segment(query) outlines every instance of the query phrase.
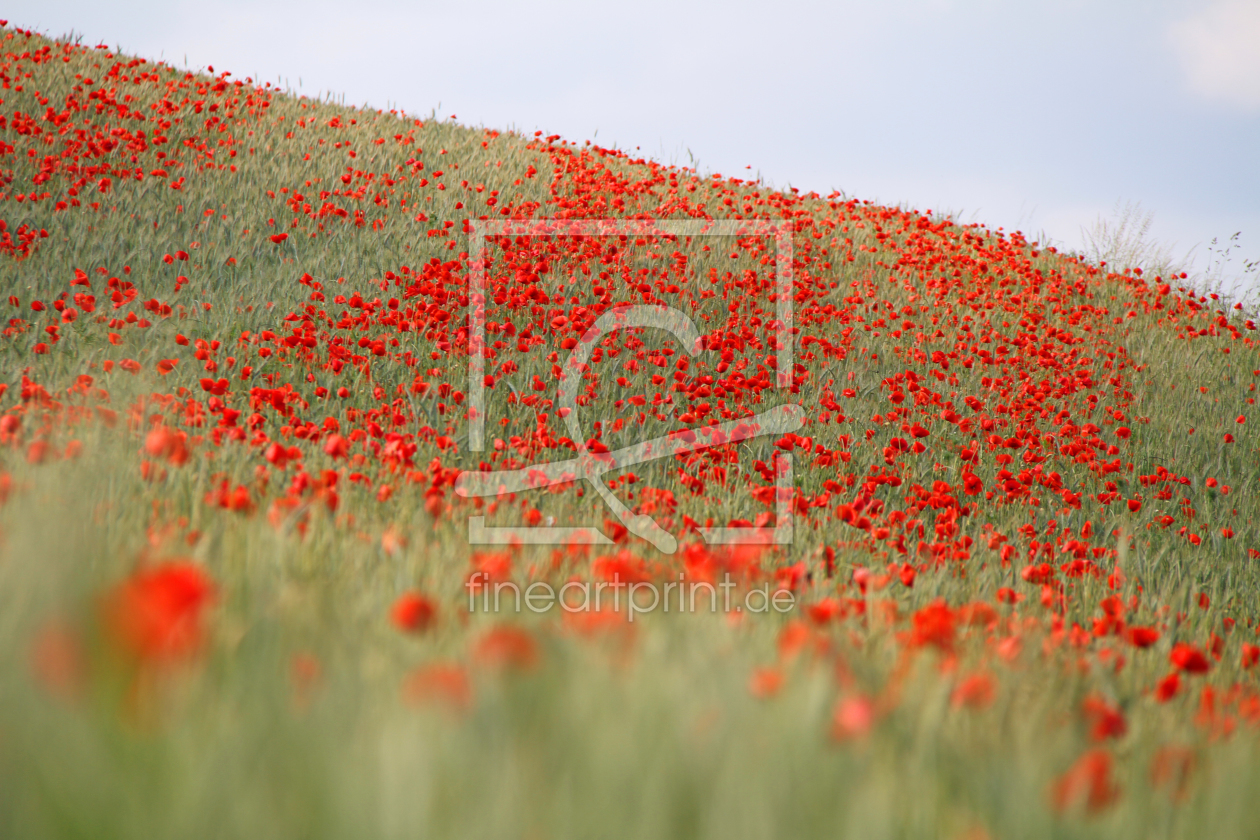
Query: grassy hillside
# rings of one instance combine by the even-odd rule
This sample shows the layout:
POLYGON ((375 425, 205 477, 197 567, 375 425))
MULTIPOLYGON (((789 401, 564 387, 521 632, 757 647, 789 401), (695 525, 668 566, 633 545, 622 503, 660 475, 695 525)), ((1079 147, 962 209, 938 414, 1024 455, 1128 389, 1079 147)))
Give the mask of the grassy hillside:
POLYGON ((0 364, 0 836, 117 837, 1253 837, 1260 831, 1256 619, 1260 544, 1255 396, 1260 364, 1251 313, 1128 266, 1122 274, 1010 234, 841 196, 782 192, 550 137, 522 136, 300 99, 228 74, 200 75, 6 28, 0 38, 0 305, 8 306, 0 364), (627 531, 585 481, 484 501, 455 493, 460 471, 513 469, 746 419, 788 403, 805 408, 802 428, 619 469, 604 477, 617 499, 679 537, 678 552, 663 554, 627 531), (469 383, 469 222, 537 219, 759 220, 791 224, 792 369, 778 369, 780 243, 770 236, 493 237, 486 242, 485 379, 469 383), (733 608, 677 610, 481 608, 485 587, 685 583, 732 583, 733 608), (618 305, 649 303, 684 311, 703 336, 699 353, 658 330, 602 334, 579 381, 577 438, 556 398, 566 359, 596 319, 618 305), (585 526, 608 534, 610 545, 469 546, 469 518, 491 525, 585 526), (790 545, 707 546, 702 528, 776 525, 775 477, 791 455, 790 545), (484 392, 486 451, 471 451, 469 402, 484 392), (757 610, 755 589, 791 608, 757 610))

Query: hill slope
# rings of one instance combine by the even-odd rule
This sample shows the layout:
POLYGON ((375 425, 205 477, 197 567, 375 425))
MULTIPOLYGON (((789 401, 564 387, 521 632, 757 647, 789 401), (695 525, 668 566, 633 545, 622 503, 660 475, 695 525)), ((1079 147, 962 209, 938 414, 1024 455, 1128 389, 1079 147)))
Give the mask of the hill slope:
POLYGON ((1240 806, 1255 787, 1257 524, 1254 398, 1260 359, 1247 314, 1134 269, 1119 275, 1009 234, 922 213, 697 174, 593 146, 345 108, 6 29, 0 42, 0 271, 11 311, 3 337, 0 611, 0 819, 11 836, 93 836, 782 835, 1255 835, 1257 816, 1240 806), (585 481, 483 501, 454 492, 460 471, 514 469, 627 446, 682 429, 732 428, 784 403, 805 408, 801 428, 613 470, 603 480, 625 505, 678 537, 679 551, 664 554, 634 536, 585 481), (730 582, 736 609, 666 609, 671 593, 636 615, 623 604, 532 610, 495 585, 642 584, 644 599, 669 584, 730 582), (470 382, 470 244, 486 224, 547 219, 637 221, 638 234, 491 236, 485 240, 484 371, 470 382), (610 545, 469 547, 471 515, 495 525, 582 526, 608 534, 610 545), (624 304, 672 306, 697 326, 702 348, 642 328, 588 335, 599 317, 624 304), (704 527, 774 527, 790 509, 790 545, 708 546, 704 527), (649 222, 765 222, 760 231, 696 235, 649 222), (486 451, 475 451, 468 405, 483 392, 486 451), (576 428, 556 393, 576 377, 576 428), (565 373, 570 350, 594 345, 587 367, 565 373), (790 270, 790 327, 779 286, 790 270), (790 493, 775 493, 790 454, 790 493), (479 599, 505 593, 497 613, 479 599))

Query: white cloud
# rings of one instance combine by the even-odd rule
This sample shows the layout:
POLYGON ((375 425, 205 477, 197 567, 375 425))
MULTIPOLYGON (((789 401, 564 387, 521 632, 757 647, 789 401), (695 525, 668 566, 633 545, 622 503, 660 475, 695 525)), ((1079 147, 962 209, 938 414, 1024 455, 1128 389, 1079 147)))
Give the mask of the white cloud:
POLYGON ((1247 109, 1260 108, 1260 4, 1254 0, 1220 0, 1169 27, 1169 36, 1187 74, 1190 88, 1199 94, 1247 109))

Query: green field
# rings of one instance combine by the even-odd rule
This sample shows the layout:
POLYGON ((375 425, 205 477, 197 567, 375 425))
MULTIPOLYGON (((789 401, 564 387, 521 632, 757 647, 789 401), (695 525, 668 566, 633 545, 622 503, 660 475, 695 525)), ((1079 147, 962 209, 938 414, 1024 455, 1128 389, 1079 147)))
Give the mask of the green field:
POLYGON ((1015 234, 917 211, 702 174, 591 145, 356 109, 8 29, 0 39, 0 360, 0 836, 17 838, 600 837, 1254 837, 1260 834, 1256 593, 1260 592, 1255 313, 1151 267, 1100 265, 1015 234), (588 481, 479 500, 455 492, 461 471, 518 469, 747 418, 784 404, 804 407, 802 427, 608 471, 603 480, 624 506, 678 537, 669 554, 628 532, 588 481), (790 226, 790 255, 773 235, 490 236, 485 243, 485 380, 470 383, 470 223, 541 220, 758 221, 790 226), (556 397, 567 357, 600 315, 621 304, 669 305, 696 324, 702 348, 641 328, 603 334, 579 380, 577 440, 556 397), (609 545, 469 545, 469 517, 495 527, 585 527, 608 535, 609 545), (701 582, 730 584, 731 606, 629 610, 621 595, 701 582), (515 610, 512 592, 538 584, 617 593, 615 606, 515 610), (707 546, 704 527, 775 528, 778 504, 790 511, 790 544, 707 546), (483 391, 486 451, 476 451, 468 413, 483 391), (792 456, 791 493, 776 501, 776 469, 792 456), (784 259, 790 259, 790 329, 781 320, 784 259), (791 338, 792 369, 779 368, 779 340, 791 338))

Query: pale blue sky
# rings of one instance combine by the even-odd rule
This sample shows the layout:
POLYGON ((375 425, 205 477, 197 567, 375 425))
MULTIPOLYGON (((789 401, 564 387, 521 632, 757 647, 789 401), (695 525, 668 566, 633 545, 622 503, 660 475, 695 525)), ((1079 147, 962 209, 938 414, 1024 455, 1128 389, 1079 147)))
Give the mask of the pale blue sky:
POLYGON ((461 123, 553 133, 633 149, 669 162, 688 164, 688 149, 704 171, 742 176, 758 172, 771 183, 958 213, 964 218, 1080 245, 1080 229, 1122 201, 1138 201, 1155 215, 1154 233, 1180 253, 1241 230, 1245 256, 1260 259, 1260 0, 1112 0, 885 0, 879 3, 642 2, 631 4, 486 2, 429 4, 369 2, 47 2, 8 14, 12 23, 54 35, 69 32, 141 55, 288 83, 311 95, 331 89, 352 102, 457 117, 461 123))

